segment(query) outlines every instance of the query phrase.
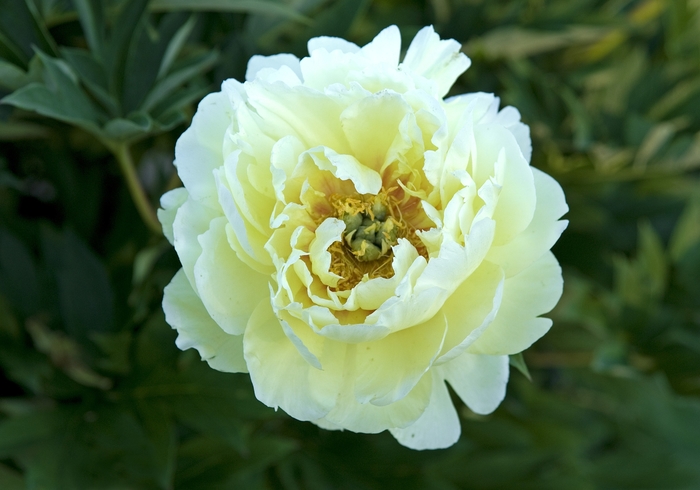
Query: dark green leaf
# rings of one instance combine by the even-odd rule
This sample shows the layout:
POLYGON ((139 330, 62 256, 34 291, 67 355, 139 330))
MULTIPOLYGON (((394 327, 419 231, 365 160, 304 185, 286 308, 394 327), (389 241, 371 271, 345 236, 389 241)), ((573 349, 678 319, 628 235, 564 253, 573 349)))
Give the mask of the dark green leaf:
POLYGON ((45 81, 43 84, 37 83, 30 84, 20 89, 0 101, 26 110, 37 112, 42 115, 78 126, 92 133, 97 133, 100 120, 104 117, 95 107, 78 83, 77 76, 65 62, 50 57, 42 53, 38 52, 44 66, 45 81))
POLYGON ((26 248, 23 243, 6 230, 0 228, 0 292, 13 303, 22 315, 29 316, 38 310, 40 297, 39 282, 37 271, 31 254, 26 248))
POLYGON ((253 12, 261 14, 274 15, 287 17, 302 22, 308 23, 308 19, 293 9, 281 3, 265 0, 153 0, 150 5, 150 8, 155 11, 173 11, 177 10, 200 11, 241 12, 253 12))
POLYGON ((67 332, 77 338, 86 339, 90 332, 108 331, 113 328, 113 300, 111 287, 105 269, 93 252, 71 232, 57 233, 45 228, 43 235, 43 249, 48 264, 56 280, 62 318, 67 332))

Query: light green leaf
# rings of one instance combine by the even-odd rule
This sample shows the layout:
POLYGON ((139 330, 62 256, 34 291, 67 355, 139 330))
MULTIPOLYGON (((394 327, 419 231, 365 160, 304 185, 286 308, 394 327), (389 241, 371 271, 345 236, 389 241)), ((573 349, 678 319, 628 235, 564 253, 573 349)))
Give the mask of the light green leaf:
POLYGON ((197 19, 196 15, 192 15, 176 32, 168 44, 162 59, 157 75, 157 79, 160 79, 166 75, 177 58, 191 33, 196 23, 197 19))
POLYGON ((531 374, 530 376, 529 370, 523 356, 522 352, 517 354, 511 355, 509 357, 509 364, 517 369, 521 373, 530 381, 532 381, 531 374))
POLYGON ((669 250, 671 258, 677 263, 690 248, 697 243, 700 243, 700 196, 696 196, 689 201, 675 227, 670 241, 669 250))

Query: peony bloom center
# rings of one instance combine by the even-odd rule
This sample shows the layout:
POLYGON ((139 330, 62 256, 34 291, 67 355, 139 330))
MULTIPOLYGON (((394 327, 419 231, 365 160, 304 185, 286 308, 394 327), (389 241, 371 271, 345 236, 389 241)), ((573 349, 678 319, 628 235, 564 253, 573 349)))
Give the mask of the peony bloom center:
MULTIPOLYGON (((404 237, 416 246, 421 244, 416 234, 417 229, 410 223, 405 220, 402 211, 402 201, 396 197, 404 192, 399 188, 395 187, 388 190, 382 190, 378 195, 366 194, 355 194, 346 196, 332 195, 329 200, 333 213, 322 220, 333 218, 341 220, 346 225, 340 240, 333 243, 328 249, 331 255, 330 272, 341 278, 333 289, 337 291, 350 290, 362 281, 379 277, 392 278, 395 272, 392 266, 393 248, 404 237)), ((423 256, 427 258, 425 247, 421 247, 423 256)))

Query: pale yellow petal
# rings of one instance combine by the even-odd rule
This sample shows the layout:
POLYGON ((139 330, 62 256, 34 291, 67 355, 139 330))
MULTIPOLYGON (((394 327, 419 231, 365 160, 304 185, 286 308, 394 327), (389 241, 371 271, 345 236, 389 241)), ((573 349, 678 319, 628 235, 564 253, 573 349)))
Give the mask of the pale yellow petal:
POLYGON ((181 268, 164 291, 163 308, 167 322, 179 332, 175 343, 182 351, 193 347, 198 351, 203 360, 207 361, 212 368, 226 372, 248 372, 243 355, 243 337, 239 335, 231 335, 224 332, 210 317, 199 298, 193 290, 181 268))
POLYGON ((468 352, 476 354, 509 355, 520 352, 531 345, 548 331, 552 323, 549 318, 538 318, 539 315, 549 312, 557 303, 562 294, 563 282, 559 265, 551 252, 547 252, 530 266, 518 274, 507 279, 504 284, 503 299, 499 310, 494 320, 476 342, 469 347, 468 352))
POLYGON ((198 293, 204 305, 211 316, 225 332, 236 335, 242 334, 253 310, 260 300, 269 297, 269 276, 261 274, 244 264, 230 247, 226 234, 227 220, 222 217, 212 221, 209 230, 198 238, 203 250, 193 269, 198 293))

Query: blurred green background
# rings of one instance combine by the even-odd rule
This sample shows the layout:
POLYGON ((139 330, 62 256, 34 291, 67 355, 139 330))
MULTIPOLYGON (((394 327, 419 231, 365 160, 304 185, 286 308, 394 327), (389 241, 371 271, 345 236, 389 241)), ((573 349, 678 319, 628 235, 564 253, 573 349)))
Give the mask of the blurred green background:
POLYGON ((700 0, 265 0, 0 0, 0 181, 0 487, 4 489, 490 489, 699 489, 700 481, 700 0), (255 400, 248 377, 214 372, 193 351, 179 352, 161 310, 162 291, 179 266, 176 254, 154 227, 152 211, 163 191, 179 185, 172 166, 174 142, 187 125, 199 100, 228 77, 242 78, 250 55, 291 52, 302 56, 310 36, 339 35, 362 45, 389 24, 398 24, 406 44, 423 25, 433 24, 441 36, 458 39, 474 63, 451 93, 491 91, 519 109, 533 136, 533 164, 559 179, 570 203, 569 227, 553 250, 564 268, 565 290, 550 333, 514 363, 507 398, 492 416, 476 416, 455 398, 462 420, 462 439, 448 450, 417 453, 401 447, 386 433, 374 436, 324 431, 268 409, 255 400))

